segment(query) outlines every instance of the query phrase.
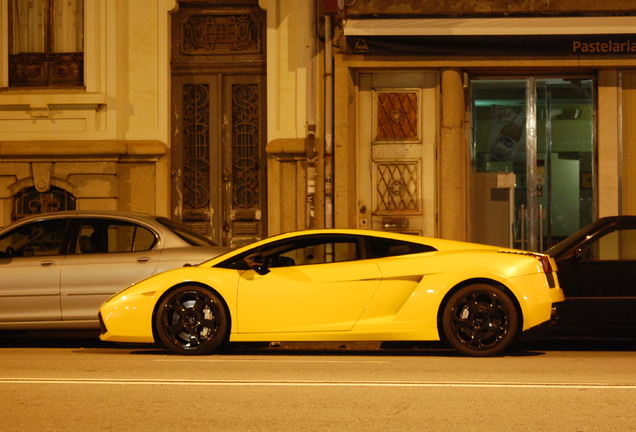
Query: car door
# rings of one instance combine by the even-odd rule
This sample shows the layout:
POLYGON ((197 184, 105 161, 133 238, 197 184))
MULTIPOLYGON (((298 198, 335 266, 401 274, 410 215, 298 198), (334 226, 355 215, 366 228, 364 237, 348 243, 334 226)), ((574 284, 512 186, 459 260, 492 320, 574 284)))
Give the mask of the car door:
POLYGON ((358 320, 379 285, 381 278, 377 265, 361 258, 361 239, 355 236, 305 236, 269 245, 267 250, 259 251, 267 262, 268 273, 260 274, 253 270, 245 270, 239 279, 238 294, 238 328, 240 333, 275 333, 341 331, 350 330, 358 320))
POLYGON ((61 320, 60 301, 60 273, 64 257, 62 253, 66 243, 67 219, 42 220, 18 226, 0 237, 0 322, 26 322, 57 321, 61 320))
POLYGON ((569 333, 593 336, 626 336, 633 337, 633 333, 636 328, 636 284, 636 226, 629 223, 616 223, 599 235, 591 236, 576 249, 572 255, 559 263, 559 279, 567 299, 561 310, 562 317, 560 326, 569 333))
POLYGON ((156 249, 157 235, 147 227, 127 221, 114 218, 96 218, 78 218, 71 250, 64 263, 61 274, 61 310, 63 320, 97 320, 97 312, 100 305, 109 297, 133 283, 152 275, 156 270, 160 257, 160 251, 156 249))

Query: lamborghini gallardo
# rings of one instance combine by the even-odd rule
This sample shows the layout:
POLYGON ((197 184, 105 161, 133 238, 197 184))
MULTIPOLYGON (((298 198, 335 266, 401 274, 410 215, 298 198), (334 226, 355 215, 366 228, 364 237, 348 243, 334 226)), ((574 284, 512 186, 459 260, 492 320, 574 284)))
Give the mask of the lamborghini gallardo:
POLYGON ((101 306, 99 316, 102 329, 101 339, 106 341, 157 343, 180 354, 210 354, 226 342, 315 341, 444 341, 461 353, 473 356, 498 356, 523 336, 536 334, 554 321, 558 303, 565 300, 556 275, 555 261, 547 255, 497 247, 403 234, 365 230, 332 229, 303 231, 278 235, 227 253, 200 264, 167 271, 141 281, 118 293, 101 306))

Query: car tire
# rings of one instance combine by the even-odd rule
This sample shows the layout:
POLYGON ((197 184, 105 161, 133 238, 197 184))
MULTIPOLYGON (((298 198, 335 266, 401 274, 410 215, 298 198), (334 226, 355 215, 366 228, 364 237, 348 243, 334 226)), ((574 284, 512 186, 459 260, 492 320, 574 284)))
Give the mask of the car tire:
POLYGON ((211 354, 226 340, 228 331, 228 315, 224 304, 218 295, 203 287, 197 286, 183 286, 169 292, 160 302, 155 315, 155 324, 156 332, 161 342, 169 349, 179 354, 196 355, 211 354))
POLYGON ((500 288, 492 285, 480 283, 465 286, 461 288, 452 295, 448 301, 443 312, 442 323, 444 336, 451 346, 464 354, 472 356, 493 356, 501 354, 516 340, 519 332, 519 317, 516 307, 509 295, 500 288))

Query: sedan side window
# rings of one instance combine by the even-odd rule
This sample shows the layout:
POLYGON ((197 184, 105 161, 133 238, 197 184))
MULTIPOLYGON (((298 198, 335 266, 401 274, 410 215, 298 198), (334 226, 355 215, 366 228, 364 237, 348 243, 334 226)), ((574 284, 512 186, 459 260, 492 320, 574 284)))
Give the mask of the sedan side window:
POLYGON ((606 261, 629 260, 636 260, 636 229, 619 229, 608 233, 592 242, 586 245, 581 248, 581 258, 586 261, 606 261))
POLYGON ((144 227, 125 221, 101 219, 84 219, 80 227, 76 251, 81 254, 94 253, 127 252, 137 252, 149 250, 155 245, 156 238, 153 232, 144 227))
POLYGON ((48 256, 61 254, 65 238, 66 219, 55 219, 54 220, 40 221, 20 226, 4 235, 0 239, 0 254, 7 256, 15 256, 19 257, 34 256, 48 256))

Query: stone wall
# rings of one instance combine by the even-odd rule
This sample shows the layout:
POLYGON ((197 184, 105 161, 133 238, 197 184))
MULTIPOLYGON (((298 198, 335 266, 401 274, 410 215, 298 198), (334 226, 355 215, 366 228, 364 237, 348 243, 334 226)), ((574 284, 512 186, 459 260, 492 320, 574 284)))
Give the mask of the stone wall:
POLYGON ((77 209, 99 209, 135 211, 154 213, 156 208, 155 186, 157 182, 157 165, 164 162, 166 147, 163 143, 156 141, 112 141, 63 142, 16 142, 6 141, 0 142, 0 226, 4 226, 11 222, 14 217, 14 196, 27 188, 33 187, 40 192, 48 192, 53 186, 62 189, 75 197, 77 209))

